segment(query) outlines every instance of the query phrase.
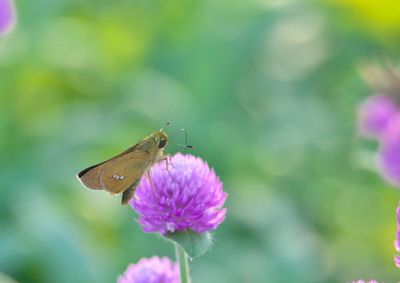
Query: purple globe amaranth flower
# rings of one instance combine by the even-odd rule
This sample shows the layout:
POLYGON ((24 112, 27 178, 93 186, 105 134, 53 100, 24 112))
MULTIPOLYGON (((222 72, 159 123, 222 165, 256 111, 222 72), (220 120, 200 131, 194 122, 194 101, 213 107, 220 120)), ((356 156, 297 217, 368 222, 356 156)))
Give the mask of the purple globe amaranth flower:
MULTIPOLYGON (((397 252, 400 253, 400 206, 398 206, 396 210, 397 218, 397 225, 396 236, 396 240, 394 241, 394 245, 397 252)), ((400 257, 399 255, 395 255, 394 258, 394 262, 397 267, 400 268, 400 257)))
POLYGON ((8 33, 14 28, 16 21, 16 15, 15 11, 14 0, 0 0, 0 36, 4 35, 8 33))
POLYGON ((166 162, 162 161, 154 165, 151 169, 150 175, 151 181, 145 175, 142 179, 137 189, 135 196, 129 204, 139 213, 139 223, 145 232, 159 232, 165 234, 189 229, 195 232, 200 233, 216 229, 225 219, 226 212, 226 208, 222 208, 227 197, 227 193, 223 191, 223 186, 216 174, 202 159, 189 155, 184 155, 178 153, 170 158, 168 162, 168 171, 166 162))
POLYGON ((379 161, 380 169, 385 179, 390 183, 396 186, 400 187, 400 113, 391 119, 381 137, 380 142, 380 148, 378 157, 379 161))
POLYGON ((136 264, 129 265, 127 269, 123 275, 119 277, 117 283, 180 283, 180 274, 178 264, 174 263, 168 257, 160 258, 155 256, 149 259, 143 258, 136 264))
POLYGON ((380 283, 378 281, 374 280, 367 281, 361 280, 357 280, 359 281, 353 281, 350 283, 380 283))
POLYGON ((400 268, 400 256, 396 255, 394 257, 394 262, 396 266, 396 267, 400 268))
POLYGON ((361 105, 358 112, 358 126, 360 134, 366 137, 379 138, 386 127, 391 118, 398 113, 398 109, 396 104, 392 97, 384 95, 374 95, 367 98, 361 105))

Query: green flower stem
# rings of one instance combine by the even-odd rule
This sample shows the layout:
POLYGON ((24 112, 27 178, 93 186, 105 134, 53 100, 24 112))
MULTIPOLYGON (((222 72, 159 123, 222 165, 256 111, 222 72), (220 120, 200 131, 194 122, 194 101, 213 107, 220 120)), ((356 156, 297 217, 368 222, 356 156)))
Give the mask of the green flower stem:
POLYGON ((191 283, 191 281, 189 271, 189 262, 187 253, 185 251, 179 244, 175 243, 175 247, 176 257, 179 264, 180 272, 181 283, 191 283))

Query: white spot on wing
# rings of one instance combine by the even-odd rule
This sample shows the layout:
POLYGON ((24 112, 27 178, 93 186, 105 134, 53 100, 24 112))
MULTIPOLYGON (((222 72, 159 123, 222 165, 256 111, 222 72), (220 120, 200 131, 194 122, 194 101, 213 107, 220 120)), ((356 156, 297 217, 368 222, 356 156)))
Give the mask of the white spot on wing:
POLYGON ((115 175, 112 176, 113 179, 118 180, 123 180, 124 178, 124 176, 120 176, 115 174, 115 175))

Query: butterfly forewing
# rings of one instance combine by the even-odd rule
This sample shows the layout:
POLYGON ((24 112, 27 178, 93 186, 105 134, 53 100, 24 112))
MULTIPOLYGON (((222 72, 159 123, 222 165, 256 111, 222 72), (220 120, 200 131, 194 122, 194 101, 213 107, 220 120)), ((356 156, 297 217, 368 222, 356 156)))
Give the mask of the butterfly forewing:
POLYGON ((85 169, 82 171, 77 175, 79 180, 81 181, 84 186, 90 189, 99 190, 103 189, 102 188, 100 181, 99 168, 100 164, 98 164, 85 169))
POLYGON ((118 157, 111 160, 105 163, 100 165, 98 169, 99 173, 99 182, 102 188, 114 194, 120 193, 126 190, 135 182, 142 177, 143 174, 149 164, 148 153, 141 151, 134 151, 118 157))

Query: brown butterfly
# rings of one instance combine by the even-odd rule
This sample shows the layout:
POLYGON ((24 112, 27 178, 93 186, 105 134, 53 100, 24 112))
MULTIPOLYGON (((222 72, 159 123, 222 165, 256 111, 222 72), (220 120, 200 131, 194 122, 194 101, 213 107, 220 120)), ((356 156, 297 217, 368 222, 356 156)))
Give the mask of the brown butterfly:
POLYGON ((167 155, 164 155, 164 149, 168 142, 168 136, 162 129, 153 133, 128 149, 120 154, 110 159, 82 170, 77 176, 81 183, 87 188, 95 190, 105 190, 113 194, 123 193, 121 203, 126 204, 132 198, 139 183, 143 175, 149 172, 152 165, 159 161, 167 158, 167 155))

